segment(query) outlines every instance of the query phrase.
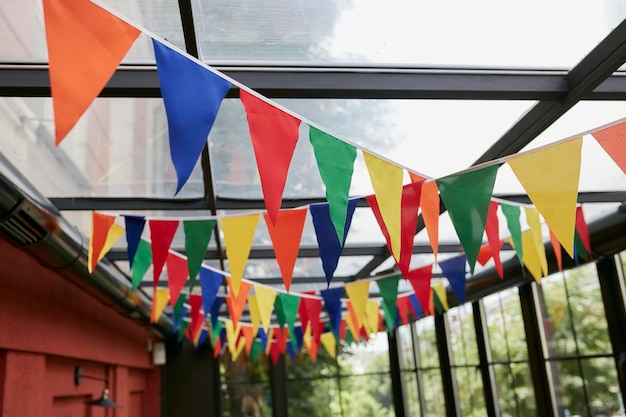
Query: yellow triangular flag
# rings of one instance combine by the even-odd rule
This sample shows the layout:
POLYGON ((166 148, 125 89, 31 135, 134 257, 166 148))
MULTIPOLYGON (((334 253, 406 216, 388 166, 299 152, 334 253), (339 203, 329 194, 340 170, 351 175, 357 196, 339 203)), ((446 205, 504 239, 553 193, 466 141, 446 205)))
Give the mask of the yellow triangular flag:
POLYGON ((234 363, 236 361, 244 349, 244 348, 246 344, 245 338, 241 337, 243 338, 239 338, 239 341, 234 352, 231 352, 231 359, 234 363))
POLYGON ((508 163, 512 169, 533 203, 542 215, 551 230, 571 257, 573 258, 576 210, 580 169, 582 141, 582 137, 534 152, 511 158, 508 163))
POLYGON ((237 339, 239 334, 240 328, 240 324, 238 323, 235 329, 234 323, 230 320, 224 321, 224 326, 226 330, 226 339, 228 344, 228 348, 231 354, 231 357, 234 357, 237 349, 237 339))
POLYGON ((531 232, 533 243, 538 255, 543 276, 548 276, 548 266, 546 254, 541 231, 541 226, 538 209, 530 208, 525 208, 526 219, 531 232))
POLYGON ((364 323, 366 331, 371 334, 378 332, 379 324, 379 306, 378 301, 374 300, 368 300, 366 305, 365 318, 365 323, 364 323))
MULTIPOLYGON (((541 283, 542 273, 540 259, 535 246, 531 231, 527 230, 522 233, 522 253, 523 251, 522 260, 524 265, 529 271, 537 283, 541 283)), ((514 249, 514 243, 512 238, 509 238, 509 242, 514 249)))
POLYGON ((311 327, 310 323, 308 324, 307 324, 306 328, 303 334, 303 343, 307 350, 307 351, 310 349, 312 341, 312 334, 311 327))
MULTIPOLYGON (((346 284, 344 288, 351 302, 357 323, 353 323, 359 328, 362 326, 365 314, 366 305, 369 295, 370 280, 364 280, 354 283, 346 284)), ((357 334, 354 336, 358 336, 358 332, 357 334)))
POLYGON ((362 152, 364 157, 381 215, 387 229, 392 248, 390 248, 394 258, 398 261, 400 257, 401 239, 401 204, 402 192, 403 172, 402 168, 385 161, 366 152, 362 152))
POLYGON ((332 358, 336 358, 336 340, 333 333, 331 332, 327 332, 329 333, 324 333, 322 334, 320 339, 322 344, 332 358))
POLYGON ((225 217, 220 219, 220 223, 224 236, 224 240, 226 247, 226 254, 228 259, 233 293, 237 296, 238 294, 245 266, 248 259, 255 233, 256 228, 259 218, 259 214, 234 217, 225 217))
POLYGON ((261 317, 257 300, 256 295, 248 295, 248 300, 249 312, 254 335, 257 334, 261 321, 261 317))
POLYGON ((443 284, 443 280, 439 280, 432 287, 436 294, 443 307, 444 311, 448 311, 449 308, 447 300, 447 294, 443 284))
POLYGON ((273 311, 274 305, 275 300, 277 295, 276 291, 268 287, 258 285, 254 285, 256 300, 260 317, 260 320, 263 326, 264 330, 266 333, 271 323, 271 316, 273 311))
POLYGON ((170 293, 168 288, 161 288, 157 287, 154 293, 153 297, 153 301, 151 315, 151 322, 154 323, 158 321, 166 306, 169 300, 170 293))
MULTIPOLYGON (((270 353, 271 346, 273 342, 274 334, 274 329, 276 328, 270 327, 269 331, 267 335, 266 355, 269 355, 270 353)), ((280 329, 276 329, 276 331, 280 331, 280 329)))

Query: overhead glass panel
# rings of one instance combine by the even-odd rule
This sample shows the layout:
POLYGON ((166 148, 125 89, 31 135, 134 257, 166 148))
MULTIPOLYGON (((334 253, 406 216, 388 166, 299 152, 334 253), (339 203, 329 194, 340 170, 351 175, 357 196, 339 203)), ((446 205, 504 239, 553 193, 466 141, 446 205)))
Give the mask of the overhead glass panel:
POLYGON ((271 2, 248 0, 226 3, 213 0, 194 0, 195 22, 203 58, 208 61, 270 61, 320 63, 372 63, 424 65, 547 67, 570 67, 578 62, 626 16, 623 5, 617 0, 595 2, 559 0, 546 3, 538 0, 505 4, 496 0, 437 2, 417 2, 409 0, 377 1, 291 1, 271 2), (567 18, 563 17, 563 10, 567 10, 567 18))
MULTIPOLYGON (((0 98, 0 125, 4 133, 0 139, 1 150, 36 188, 48 197, 174 197, 177 182, 169 151, 167 123, 162 99, 137 98, 96 99, 69 134, 58 147, 54 147, 54 126, 51 98, 0 98)), ((187 183, 176 197, 201 197, 204 193, 201 168, 199 162, 187 183)))
MULTIPOLYGON (((23 0, 21 1, 5 1, 0 4, 0 42, 3 46, 0 50, 0 62, 15 63, 43 63, 48 61, 42 0, 23 0)), ((177 0, 134 0, 130 1, 120 0, 103 0, 99 3, 108 7, 131 24, 147 30, 179 47, 184 49, 184 40, 177 0)), ((123 61, 129 63, 141 63, 154 62, 154 57, 150 35, 142 33, 123 61)))
MULTIPOLYGON (((300 129, 300 138, 292 159, 283 198, 310 197, 324 197, 324 190, 308 135, 308 124, 312 124, 338 138, 424 175, 437 178, 457 172, 470 166, 533 103, 525 101, 463 101, 441 100, 275 100, 280 105, 304 119, 300 129)), ((238 99, 224 100, 217 119, 209 138, 212 154, 213 169, 217 196, 233 198, 263 198, 244 108, 238 99)), ((372 194, 372 188, 362 154, 357 152, 350 194, 354 196, 372 194)))

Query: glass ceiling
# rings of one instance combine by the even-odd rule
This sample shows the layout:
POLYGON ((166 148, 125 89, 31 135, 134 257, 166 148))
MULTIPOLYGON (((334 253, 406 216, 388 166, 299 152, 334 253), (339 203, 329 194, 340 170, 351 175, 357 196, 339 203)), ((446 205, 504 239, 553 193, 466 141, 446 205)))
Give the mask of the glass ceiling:
MULTIPOLYGON (((558 68, 565 72, 575 66, 626 17, 624 1, 606 0, 595 2, 579 0, 531 1, 510 3, 494 0, 440 2, 352 0, 236 1, 190 0, 194 21, 183 24, 177 0, 96 0, 149 31, 184 50, 184 31, 193 23, 201 59, 211 64, 256 71, 261 67, 295 66, 304 73, 326 67, 369 70, 376 67, 435 68, 444 72, 462 68, 513 68, 522 73, 558 68)), ((208 141, 212 172, 204 172, 199 162, 185 188, 175 197, 176 176, 169 158, 167 123, 162 98, 130 97, 98 98, 59 148, 53 145, 54 123, 50 98, 16 94, 0 97, 1 151, 44 196, 64 200, 91 198, 100 202, 123 197, 131 200, 118 213, 138 213, 132 202, 146 197, 166 201, 204 198, 206 186, 212 187, 217 199, 234 199, 244 204, 263 197, 243 106, 238 99, 225 99, 208 141)), ((533 109, 542 98, 506 100, 487 95, 481 99, 465 100, 442 97, 410 99, 353 98, 338 85, 319 98, 273 99, 278 104, 327 131, 415 171, 437 178, 468 168, 533 109)), ((580 101, 522 150, 528 150, 576 135, 584 134, 580 192, 625 191, 623 173, 586 133, 590 130, 626 117, 625 101, 580 101)), ((47 62, 41 0, 0 2, 0 67, 47 62)), ((308 139, 307 126, 303 123, 283 198, 296 199, 324 198, 324 190, 308 139)), ((383 247, 385 242, 369 208, 359 207, 345 245, 383 247)), ((122 63, 126 65, 155 65, 150 35, 143 33, 122 63)), ((264 279, 280 276, 274 259, 252 259, 244 277, 264 279)), ((509 167, 502 165, 498 174, 494 194, 525 194, 509 167)), ((372 186, 360 154, 355 164, 351 196, 372 194, 372 186)), ((343 257, 337 275, 357 275, 374 257, 370 255, 343 257)), ((63 214, 86 235, 90 235, 90 207, 81 206, 63 214)), ((323 277, 319 258, 301 258, 296 265, 296 277, 323 277)), ((220 208, 214 200, 197 212, 142 210, 146 216, 208 216, 220 208)), ((440 241, 459 243, 450 218, 446 212, 440 218, 440 241)), ((263 221, 259 223, 253 250, 272 245, 263 221)), ((301 245, 316 246, 315 234, 309 215, 301 245)), ((608 207, 584 205, 588 221, 608 207)), ((372 270, 374 274, 395 266, 389 259, 372 270)), ((424 230, 416 235, 415 244, 427 245, 428 239, 424 230)), ((183 249, 184 237, 179 232, 172 248, 183 249)), ((426 262, 432 255, 416 255, 413 266, 426 262)), ((214 237, 209 248, 214 252, 219 248, 214 237)), ((248 209, 259 211, 258 201, 248 209)), ((224 248, 223 236, 219 236, 219 247, 224 248)))

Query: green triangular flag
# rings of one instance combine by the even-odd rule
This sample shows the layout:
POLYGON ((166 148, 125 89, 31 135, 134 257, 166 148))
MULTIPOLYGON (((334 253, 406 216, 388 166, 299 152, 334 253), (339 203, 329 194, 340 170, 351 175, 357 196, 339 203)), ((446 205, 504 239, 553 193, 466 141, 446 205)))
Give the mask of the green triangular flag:
POLYGON ((499 204, 505 217, 507 222, 507 226, 510 234, 512 242, 518 258, 521 265, 523 265, 523 255, 522 234, 520 220, 521 209, 517 206, 503 204, 499 204))
POLYGON ((257 339, 255 339, 251 348, 250 354, 249 356, 252 362, 252 364, 256 366, 258 364, 261 354, 263 351, 263 347, 261 342, 257 339))
POLYGON ((188 300, 186 295, 181 293, 176 302, 173 308, 173 317, 175 318, 180 316, 184 303, 188 300))
POLYGON ((184 338, 185 333, 190 323, 189 321, 182 321, 178 327, 177 338, 179 342, 183 340, 184 338))
POLYGON ((387 326, 390 331, 393 331, 395 323, 395 319, 397 308, 396 304, 398 292, 398 284, 401 276, 400 274, 381 279, 376 281, 383 301, 381 304, 384 311, 384 316, 387 326))
POLYGON ((275 301, 275 312, 281 329, 287 324, 292 331, 293 327, 298 310, 300 299, 299 297, 291 294, 283 293, 279 293, 275 301))
POLYGON ((214 326, 211 326, 211 339, 213 347, 215 345, 215 341, 220 337, 220 333, 222 329, 224 324, 221 320, 217 320, 214 326))
POLYGON ((436 180, 440 195, 447 209, 469 263, 471 273, 473 274, 476 261, 482 242, 483 234, 485 229, 486 219, 499 165, 494 165, 477 170, 442 178, 436 180))
POLYGON ((340 243, 343 244, 345 223, 347 214, 348 199, 354 164, 357 152, 355 147, 309 125, 310 141, 314 150, 319 172, 326 188, 326 198, 329 204, 330 216, 340 243))
POLYGON ((152 254, 149 242, 140 239, 137 249, 133 262, 131 273, 132 279, 132 290, 137 290, 144 276, 152 264, 152 254))
POLYGON ((578 232, 576 230, 575 235, 574 243, 576 256, 587 262, 589 261, 589 256, 582 240, 578 232))
POLYGON ((187 257, 189 276, 189 294, 193 292, 194 285, 202 263, 206 255, 206 251, 214 228, 217 220, 184 220, 183 222, 185 237, 185 249, 187 257))
POLYGON ((348 345, 350 345, 355 342, 355 339, 350 330, 347 330, 346 332, 345 343, 348 345))

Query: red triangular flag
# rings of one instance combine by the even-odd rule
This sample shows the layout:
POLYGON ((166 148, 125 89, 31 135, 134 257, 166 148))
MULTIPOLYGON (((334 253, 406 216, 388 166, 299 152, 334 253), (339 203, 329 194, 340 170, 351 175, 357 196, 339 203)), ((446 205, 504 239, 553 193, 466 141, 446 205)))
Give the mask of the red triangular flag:
POLYGON ((398 309, 398 313, 403 324, 404 325, 408 324, 409 322, 409 305, 410 301, 408 297, 404 296, 402 297, 398 297, 396 303, 396 305, 398 309))
POLYGON ((406 275, 409 271, 412 254, 415 235, 417 231, 418 214, 420 203, 421 190, 423 181, 418 181, 404 186, 402 191, 401 206, 401 242, 400 259, 398 266, 402 274, 406 275))
POLYGON ((480 265, 485 266, 485 265, 492 257, 491 247, 487 244, 488 245, 482 245, 479 250, 477 257, 477 261, 478 261, 480 265))
POLYGON ((55 142, 58 146, 104 87, 140 33, 140 31, 90 1, 78 0, 44 0, 43 5, 48 55, 50 84, 54 110, 55 126, 55 142))
POLYGON ((491 251, 491 254, 494 260, 496 270, 500 278, 503 279, 503 269, 500 256, 500 252, 502 245, 502 241, 499 236, 499 223, 497 215, 498 203, 491 201, 488 211, 485 230, 491 251))
POLYGON ((174 307, 183 288, 187 280, 188 274, 188 268, 187 259, 178 254, 173 252, 169 252, 166 263, 167 263, 168 286, 170 291, 170 305, 174 307))
POLYGON ((272 241, 276 260, 279 265, 283 281, 287 292, 289 292, 295 263, 298 256, 302 232, 308 209, 299 209, 297 210, 284 210, 279 212, 275 222, 272 222, 268 213, 263 214, 272 241))
POLYGON ((191 320, 189 328, 191 332, 191 341, 195 340, 198 331, 200 331, 203 325, 204 321, 203 315, 201 311, 202 305, 202 297, 198 294, 191 294, 188 299, 190 306, 190 316, 191 320))
POLYGON ((322 310, 323 304, 321 299, 315 298, 311 298, 304 296, 300 298, 299 313, 301 324, 304 330, 309 322, 313 332, 317 328, 319 328, 320 322, 320 315, 322 310))
POLYGON ((287 177, 289 167, 299 135, 300 120, 283 111, 241 88, 240 97, 246 112, 249 129, 257 164, 266 207, 271 220, 275 224, 281 206, 282 196, 287 177))
POLYGON ((155 289, 156 287, 164 265, 167 259, 170 247, 177 229, 179 221, 177 220, 148 220, 151 236, 151 245, 153 268, 153 282, 155 289))
POLYGON ((406 278, 410 283, 419 301, 424 312, 431 312, 430 306, 431 292, 432 265, 428 265, 423 267, 409 271, 406 278))

